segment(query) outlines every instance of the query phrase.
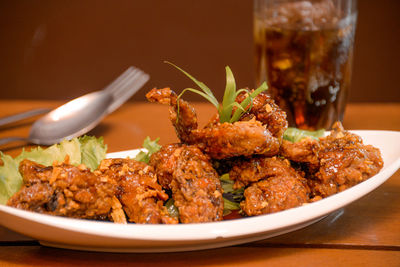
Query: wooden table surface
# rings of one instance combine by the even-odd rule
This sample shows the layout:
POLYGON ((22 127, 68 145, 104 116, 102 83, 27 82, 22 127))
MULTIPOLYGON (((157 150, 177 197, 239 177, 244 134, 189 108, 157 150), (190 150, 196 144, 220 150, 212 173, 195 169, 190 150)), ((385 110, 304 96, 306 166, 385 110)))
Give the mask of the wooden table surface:
MULTIPOLYGON (((303 229, 273 238, 232 247, 192 252, 148 254, 132 253, 126 254, 86 252, 43 247, 31 239, 0 227, 0 266, 107 266, 112 265, 157 266, 273 266, 277 265, 284 266, 400 266, 400 171, 397 171, 391 178, 377 189, 359 200, 331 214, 322 220, 303 229)), ((90 134, 104 137, 109 152, 124 150, 141 147, 143 139, 147 136, 152 138, 160 137, 160 143, 165 144, 178 141, 168 119, 167 107, 159 105, 133 102, 124 105, 120 109, 106 117, 90 134)), ((347 129, 400 130, 400 103, 384 104, 369 104, 348 104, 343 126, 347 129)), ((33 107, 55 107, 61 103, 52 101, 14 101, 0 100, 0 117, 13 114, 33 107)), ((33 118, 19 123, 0 128, 0 138, 14 135, 27 136, 33 118)), ((195 106, 199 115, 200 124, 205 122, 215 111, 210 105, 198 102, 195 106)), ((0 148, 1 150, 14 156, 20 152, 24 143, 14 143, 0 148)))

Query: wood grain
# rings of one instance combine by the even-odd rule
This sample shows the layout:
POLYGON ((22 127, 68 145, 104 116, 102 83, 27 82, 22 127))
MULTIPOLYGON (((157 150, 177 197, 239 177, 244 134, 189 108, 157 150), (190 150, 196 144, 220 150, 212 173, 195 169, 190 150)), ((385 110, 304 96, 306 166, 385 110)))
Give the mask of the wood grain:
POLYGON ((376 250, 350 249, 308 248, 274 247, 255 247, 243 246, 193 252, 181 253, 147 254, 125 254, 103 253, 72 251, 43 247, 2 247, 0 251, 0 262, 1 266, 84 266, 161 266, 165 267, 188 266, 249 266, 254 267, 263 266, 301 266, 318 267, 322 266, 326 267, 349 266, 397 266, 400 261, 400 254, 398 251, 376 250))
MULTIPOLYGON (((82 252, 42 247, 36 244, 16 242, 29 239, 0 227, 0 266, 83 266, 87 265, 106 266, 113 264, 126 265, 133 263, 137 266, 187 266, 190 261, 190 266, 264 266, 268 265, 295 266, 400 266, 400 171, 397 171, 390 179, 377 189, 359 200, 331 214, 317 223, 297 231, 273 238, 239 246, 194 252, 157 254, 122 254, 82 252)), ((105 118, 103 122, 90 133, 97 136, 103 136, 110 152, 140 147, 144 138, 149 134, 151 138, 160 137, 162 144, 178 141, 168 119, 168 107, 144 103, 127 103, 119 110, 105 118)), ((400 104, 350 104, 347 109, 344 121, 345 128, 351 129, 400 130, 400 104)), ((55 107, 61 103, 56 101, 24 101, 20 100, 10 101, 0 100, 0 117, 35 107, 55 107)), ((32 119, 0 129, 0 138, 12 135, 27 136, 32 119)), ((195 107, 198 111, 200 124, 204 124, 215 111, 210 105, 196 102, 195 107)), ((24 143, 15 143, 2 148, 3 152, 15 155, 21 151, 24 143)))

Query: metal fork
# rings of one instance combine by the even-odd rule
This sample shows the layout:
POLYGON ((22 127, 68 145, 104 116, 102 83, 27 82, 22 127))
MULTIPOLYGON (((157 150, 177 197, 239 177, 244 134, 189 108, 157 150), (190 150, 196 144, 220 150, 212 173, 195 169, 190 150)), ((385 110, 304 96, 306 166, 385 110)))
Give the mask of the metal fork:
MULTIPOLYGON (((134 94, 149 80, 150 76, 141 70, 135 67, 131 66, 113 81, 103 89, 112 96, 113 100, 111 104, 107 110, 107 114, 110 114, 118 108, 125 102, 134 94)), ((0 127, 18 121, 35 116, 47 113, 52 110, 48 108, 37 108, 9 116, 4 117, 0 119, 0 127)))
POLYGON ((117 109, 142 87, 149 80, 150 76, 146 73, 139 69, 135 67, 131 66, 122 74, 105 88, 103 90, 109 92, 113 97, 112 103, 107 110, 108 114, 109 114, 117 109))

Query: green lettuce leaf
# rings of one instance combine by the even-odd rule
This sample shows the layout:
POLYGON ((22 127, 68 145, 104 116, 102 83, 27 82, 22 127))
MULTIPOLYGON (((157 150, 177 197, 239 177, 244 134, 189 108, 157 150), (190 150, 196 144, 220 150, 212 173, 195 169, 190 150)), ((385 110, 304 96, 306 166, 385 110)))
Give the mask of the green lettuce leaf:
POLYGON ((325 131, 324 129, 320 129, 316 131, 311 131, 303 130, 296 128, 290 127, 284 132, 283 139, 290 141, 294 143, 299 141, 302 139, 309 137, 313 139, 319 140, 319 138, 324 136, 325 131))
POLYGON ((77 138, 75 138, 69 141, 65 140, 59 143, 60 144, 55 144, 47 148, 38 147, 34 148, 29 151, 23 150, 21 154, 15 158, 17 165, 24 159, 27 159, 38 163, 43 165, 48 166, 52 165, 54 161, 63 162, 66 156, 69 155, 69 163, 73 165, 79 165, 81 162, 80 143, 77 138))
POLYGON ((22 177, 18 169, 18 165, 14 159, 11 156, 3 154, 0 150, 0 204, 5 204, 10 197, 21 188, 22 184, 22 177))
POLYGON ((102 137, 97 138, 90 136, 84 136, 80 138, 79 139, 81 146, 81 163, 93 170, 97 169, 98 166, 101 161, 102 160, 106 157, 107 147, 108 146, 104 144, 104 141, 102 137))
POLYGON ((144 140, 143 144, 143 148, 147 149, 145 150, 147 151, 141 151, 136 155, 135 160, 147 163, 149 163, 151 155, 157 152, 161 149, 161 145, 158 144, 159 138, 157 138, 153 141, 147 136, 144 140))

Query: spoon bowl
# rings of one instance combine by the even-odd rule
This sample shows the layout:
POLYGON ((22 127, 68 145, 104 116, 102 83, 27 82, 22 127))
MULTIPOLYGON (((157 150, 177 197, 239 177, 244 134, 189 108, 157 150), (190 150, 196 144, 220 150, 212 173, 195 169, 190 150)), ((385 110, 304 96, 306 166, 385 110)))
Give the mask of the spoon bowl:
POLYGON ((86 133, 95 127, 108 113, 107 109, 113 101, 112 95, 104 93, 103 91, 97 91, 77 98, 53 110, 42 117, 33 124, 29 134, 28 141, 35 144, 49 145, 60 142, 64 139, 71 139, 86 133))

